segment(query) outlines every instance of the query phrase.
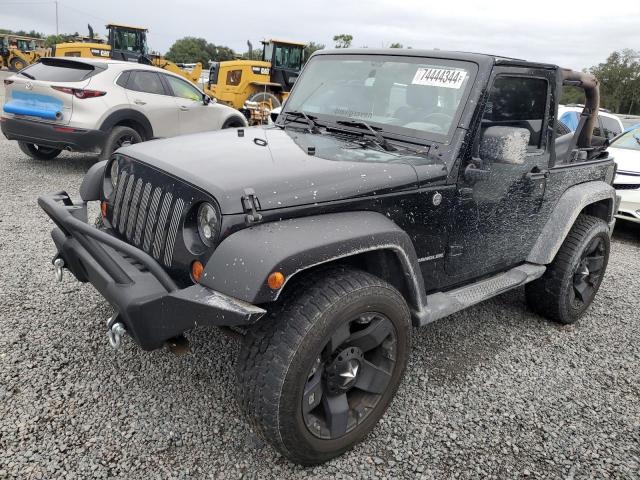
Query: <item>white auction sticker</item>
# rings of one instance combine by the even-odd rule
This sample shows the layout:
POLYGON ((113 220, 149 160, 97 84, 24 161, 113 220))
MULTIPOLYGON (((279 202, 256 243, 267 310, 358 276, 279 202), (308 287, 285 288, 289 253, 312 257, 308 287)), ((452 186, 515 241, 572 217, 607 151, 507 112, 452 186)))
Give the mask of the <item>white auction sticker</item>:
POLYGON ((412 84, 459 89, 466 78, 467 72, 462 69, 451 68, 431 66, 427 66, 418 68, 412 82, 412 84))

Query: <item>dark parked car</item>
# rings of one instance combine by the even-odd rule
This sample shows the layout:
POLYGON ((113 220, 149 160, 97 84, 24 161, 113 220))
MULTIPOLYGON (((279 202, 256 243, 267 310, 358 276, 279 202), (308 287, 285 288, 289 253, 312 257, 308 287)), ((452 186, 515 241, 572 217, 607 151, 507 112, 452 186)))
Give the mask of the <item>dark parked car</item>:
POLYGON ((604 147, 590 145, 599 96, 596 78, 550 65, 484 55, 436 51, 366 50, 319 51, 311 57, 274 125, 201 134, 123 147, 108 161, 93 165, 81 186, 81 203, 74 203, 65 192, 40 197, 39 203, 57 225, 52 233, 57 251, 54 261, 59 277, 65 267, 81 282, 91 282, 115 309, 107 330, 114 346, 125 333, 146 350, 184 342, 182 334, 196 325, 220 326, 245 336, 237 366, 239 401, 254 428, 289 460, 304 464, 319 463, 342 453, 364 438, 387 408, 401 382, 409 353, 412 326, 421 326, 524 284, 528 305, 543 316, 566 325, 577 321, 593 301, 607 266, 617 198, 611 186, 615 165, 604 147), (587 104, 575 133, 556 135, 557 101, 562 84, 578 85, 585 90, 587 104), (88 225, 86 207, 88 201, 101 201, 101 228, 88 225))

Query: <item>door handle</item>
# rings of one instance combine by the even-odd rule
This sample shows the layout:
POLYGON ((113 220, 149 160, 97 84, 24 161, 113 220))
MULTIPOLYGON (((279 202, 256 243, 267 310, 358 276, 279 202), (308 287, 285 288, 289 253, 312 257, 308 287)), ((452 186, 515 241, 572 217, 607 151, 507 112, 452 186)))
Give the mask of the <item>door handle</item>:
POLYGON ((179 107, 181 111, 187 111, 189 110, 188 106, 181 105, 180 107, 179 107))
POLYGON ((143 101, 138 99, 135 99, 134 102, 136 105, 140 105, 141 106, 146 105, 146 102, 143 101))
POLYGON ((549 170, 541 170, 536 167, 534 167, 534 169, 529 172, 525 173, 524 178, 529 181, 544 180, 548 179, 550 174, 549 170))

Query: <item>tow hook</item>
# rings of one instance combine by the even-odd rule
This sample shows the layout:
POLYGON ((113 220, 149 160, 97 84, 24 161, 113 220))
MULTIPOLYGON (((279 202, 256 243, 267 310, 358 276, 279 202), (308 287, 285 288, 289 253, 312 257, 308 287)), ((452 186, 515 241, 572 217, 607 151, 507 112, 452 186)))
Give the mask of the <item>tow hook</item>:
POLYGON ((126 332, 125 326, 120 322, 114 322, 117 314, 115 314, 107 320, 107 325, 108 329, 107 334, 110 344, 114 349, 118 349, 120 347, 122 338, 126 332))
POLYGON ((55 269, 55 275, 57 282, 61 282, 63 278, 63 268, 65 264, 64 260, 59 257, 54 260, 53 264, 55 269))

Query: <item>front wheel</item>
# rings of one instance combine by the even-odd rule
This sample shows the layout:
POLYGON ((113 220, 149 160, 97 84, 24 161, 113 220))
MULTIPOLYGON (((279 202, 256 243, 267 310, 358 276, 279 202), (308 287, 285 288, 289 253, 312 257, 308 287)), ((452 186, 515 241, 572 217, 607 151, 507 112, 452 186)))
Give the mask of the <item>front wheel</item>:
POLYGON ((51 160, 57 157, 61 153, 61 149, 56 149, 51 147, 47 147, 25 142, 19 141, 18 144, 21 151, 29 156, 34 159, 39 160, 51 160))
POLYGON ((591 216, 582 214, 579 215, 552 263, 547 268, 543 276, 525 286, 526 301, 531 309, 548 318, 563 324, 574 324, 584 313, 592 303, 601 284, 608 262, 610 250, 609 226, 604 220, 591 216))
POLYGON ((13 57, 10 62, 10 64, 9 69, 14 72, 17 72, 23 69, 27 66, 27 63, 22 59, 18 57, 13 57))
POLYGON ((387 408, 398 388, 404 373, 409 352, 411 331, 409 310, 401 294, 389 284, 365 272, 339 267, 313 275, 298 284, 278 312, 273 313, 248 332, 238 360, 239 402, 257 432, 291 461, 305 465, 318 464, 341 454, 363 439, 374 427, 387 408))

